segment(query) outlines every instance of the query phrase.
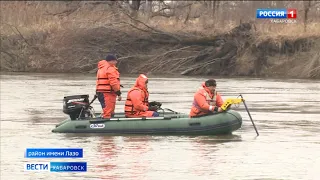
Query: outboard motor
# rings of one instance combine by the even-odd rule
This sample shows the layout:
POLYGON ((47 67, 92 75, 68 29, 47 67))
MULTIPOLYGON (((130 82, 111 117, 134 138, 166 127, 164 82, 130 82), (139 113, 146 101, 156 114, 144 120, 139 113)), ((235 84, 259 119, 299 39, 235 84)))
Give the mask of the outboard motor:
POLYGON ((89 95, 75 95, 73 96, 68 96, 64 97, 63 102, 63 111, 64 113, 69 115, 71 119, 72 120, 76 120, 77 118, 81 119, 82 118, 89 117, 90 115, 90 111, 89 113, 88 109, 90 105, 89 100, 89 95))

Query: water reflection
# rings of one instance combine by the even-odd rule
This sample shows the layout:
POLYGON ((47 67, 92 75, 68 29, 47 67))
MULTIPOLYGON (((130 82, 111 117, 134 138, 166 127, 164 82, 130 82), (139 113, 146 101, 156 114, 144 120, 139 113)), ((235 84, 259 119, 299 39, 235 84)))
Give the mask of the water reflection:
POLYGON ((242 141, 241 135, 229 134, 228 135, 214 136, 201 136, 194 139, 196 143, 211 144, 225 143, 232 142, 237 142, 242 141))
POLYGON ((121 179, 125 176, 118 171, 129 171, 130 177, 136 179, 143 179, 148 165, 148 163, 142 161, 144 155, 151 150, 149 143, 152 139, 152 137, 126 137, 116 136, 114 137, 102 137, 97 150, 97 154, 100 158, 99 159, 99 163, 95 166, 96 172, 101 174, 100 179, 121 179))
MULTIPOLYGON (((201 137, 193 136, 182 136, 178 137, 174 136, 107 136, 101 138, 97 148, 97 154, 99 157, 99 161, 95 168, 95 172, 101 174, 100 179, 119 179, 124 178, 124 174, 119 173, 124 171, 130 173, 130 178, 137 179, 149 179, 146 177, 150 177, 150 166, 163 166, 157 157, 160 156, 164 159, 175 161, 178 154, 171 152, 172 145, 181 143, 184 144, 188 143, 190 146, 180 150, 185 152, 183 156, 183 160, 194 159, 194 166, 190 165, 186 170, 193 173, 195 175, 203 175, 207 173, 214 162, 214 152, 219 150, 219 144, 223 144, 231 142, 238 142, 242 140, 240 135, 225 135, 223 136, 205 136, 201 137), (207 168, 200 166, 199 167, 197 162, 201 162, 204 167, 207 163, 207 168), (157 146, 154 144, 164 144, 164 146, 157 146), (158 160, 154 162, 153 157, 158 160)), ((170 164, 165 165, 170 167, 173 165, 169 163, 170 164)), ((180 167, 172 167, 176 169, 180 167)))
MULTIPOLYGON (((116 169, 118 168, 118 167, 114 160, 119 152, 119 148, 115 142, 114 143, 113 137, 104 137, 102 138, 101 139, 101 143, 98 144, 97 154, 99 161, 100 162, 95 165, 96 168, 94 168, 96 173, 101 174, 106 174, 102 172, 112 172, 116 169)), ((107 173, 111 175, 105 175, 99 177, 102 179, 119 179, 122 177, 120 176, 115 174, 107 173)))

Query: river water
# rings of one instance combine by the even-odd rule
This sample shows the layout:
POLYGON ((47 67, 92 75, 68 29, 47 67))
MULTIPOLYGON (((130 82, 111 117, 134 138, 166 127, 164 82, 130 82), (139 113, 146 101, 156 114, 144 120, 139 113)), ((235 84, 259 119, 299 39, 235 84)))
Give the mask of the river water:
MULTIPOLYGON (((43 179, 47 180, 68 179, 135 179, 139 180, 148 179, 234 179, 238 180, 247 179, 320 179, 320 81, 318 80, 225 78, 217 78, 218 85, 217 90, 222 94, 223 98, 236 97, 241 93, 245 98, 253 119, 261 136, 257 137, 248 115, 245 110, 243 105, 233 108, 239 111, 243 118, 243 127, 231 135, 219 136, 200 136, 196 137, 180 136, 112 136, 65 134, 56 134, 51 132, 55 125, 67 117, 62 111, 62 97, 69 95, 88 94, 93 97, 95 89, 95 75, 79 74, 1 74, 1 180, 10 180, 43 179), (33 173, 24 171, 24 162, 47 162, 52 161, 87 161, 89 171, 81 173, 61 173, 43 172, 33 173), (25 149, 32 147, 61 147, 84 148, 84 159, 45 159, 37 160, 24 158, 25 149)), ((172 109, 180 112, 189 113, 194 92, 207 77, 167 77, 163 78, 150 76, 149 82, 150 100, 163 101, 163 107, 172 109)), ((136 77, 122 76, 121 81, 125 87, 123 91, 125 96, 129 87, 133 85, 136 77)), ((123 112, 124 100, 117 104, 116 111, 123 112)), ((97 100, 93 105, 96 111, 100 112, 101 108, 97 100)))

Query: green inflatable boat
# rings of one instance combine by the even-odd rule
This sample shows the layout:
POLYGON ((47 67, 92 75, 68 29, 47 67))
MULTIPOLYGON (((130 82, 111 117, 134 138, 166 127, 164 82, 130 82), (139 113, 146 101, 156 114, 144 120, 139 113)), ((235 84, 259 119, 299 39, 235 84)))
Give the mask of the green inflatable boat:
MULTIPOLYGON (((240 114, 232 109, 224 112, 211 115, 194 118, 189 118, 188 114, 181 113, 168 109, 163 109, 159 111, 160 117, 140 118, 126 118, 123 113, 117 113, 113 118, 107 119, 101 119, 99 114, 90 115, 90 110, 87 116, 83 109, 88 109, 90 103, 87 103, 80 112, 74 113, 70 113, 70 107, 67 111, 68 101, 69 100, 65 100, 64 107, 64 112, 70 115, 70 118, 58 124, 51 132, 58 133, 99 133, 116 135, 115 134, 121 135, 124 134, 144 134, 167 135, 210 135, 229 134, 241 127, 242 123, 242 118, 240 114)), ((75 97, 70 98, 81 100, 81 98, 75 97)))

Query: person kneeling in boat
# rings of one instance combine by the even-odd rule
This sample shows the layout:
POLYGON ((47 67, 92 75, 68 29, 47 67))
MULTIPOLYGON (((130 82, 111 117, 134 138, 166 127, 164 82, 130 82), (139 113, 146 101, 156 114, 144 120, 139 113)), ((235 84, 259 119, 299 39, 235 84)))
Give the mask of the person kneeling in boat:
POLYGON ((134 85, 128 92, 124 110, 125 110, 125 116, 130 118, 133 117, 158 117, 160 113, 156 112, 160 107, 162 103, 156 102, 149 103, 148 99, 149 95, 147 86, 148 82, 148 78, 143 74, 140 74, 136 81, 134 85))
POLYGON ((196 117, 214 114, 215 113, 224 111, 220 108, 223 104, 223 102, 222 98, 219 93, 216 92, 216 82, 214 79, 210 79, 206 81, 205 81, 195 94, 194 99, 190 113, 190 117, 196 117))

